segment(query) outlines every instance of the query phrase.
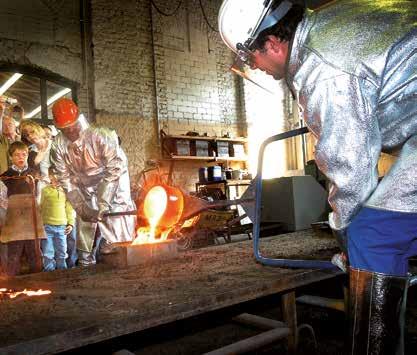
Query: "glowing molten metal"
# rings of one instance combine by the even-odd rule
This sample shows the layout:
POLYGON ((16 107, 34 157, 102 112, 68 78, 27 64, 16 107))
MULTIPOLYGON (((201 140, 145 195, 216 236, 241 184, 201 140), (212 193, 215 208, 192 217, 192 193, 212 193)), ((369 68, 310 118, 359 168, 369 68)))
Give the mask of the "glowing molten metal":
POLYGON ((36 291, 24 289, 23 291, 14 291, 4 288, 0 288, 0 296, 5 295, 3 296, 7 296, 12 299, 18 297, 19 295, 34 296, 40 296, 44 295, 51 294, 51 290, 44 290, 40 289, 36 291))
POLYGON ((173 227, 180 219, 183 209, 184 203, 183 196, 180 190, 166 185, 158 185, 151 188, 145 196, 143 207, 143 213, 150 226, 137 228, 137 236, 131 245, 156 243, 165 241, 173 227))

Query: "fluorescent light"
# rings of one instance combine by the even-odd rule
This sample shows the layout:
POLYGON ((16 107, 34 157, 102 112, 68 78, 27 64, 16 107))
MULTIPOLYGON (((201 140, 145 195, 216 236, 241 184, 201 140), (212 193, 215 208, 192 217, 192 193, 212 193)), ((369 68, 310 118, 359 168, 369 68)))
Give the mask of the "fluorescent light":
MULTIPOLYGON (((63 96, 71 92, 71 89, 70 88, 66 88, 58 92, 52 96, 47 100, 47 106, 49 106, 57 100, 63 96)), ((31 118, 41 111, 41 106, 39 106, 25 116, 25 118, 31 118)))
POLYGON ((24 75, 19 73, 14 73, 0 88, 0 95, 2 95, 18 80, 24 75))

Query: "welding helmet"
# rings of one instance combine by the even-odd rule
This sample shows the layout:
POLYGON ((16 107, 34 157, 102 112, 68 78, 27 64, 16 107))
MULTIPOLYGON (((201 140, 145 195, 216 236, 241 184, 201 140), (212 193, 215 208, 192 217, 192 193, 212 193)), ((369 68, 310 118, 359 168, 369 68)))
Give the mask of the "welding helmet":
POLYGON ((59 128, 59 129, 68 127, 72 125, 78 121, 79 113, 78 106, 70 99, 65 98, 61 98, 55 102, 52 108, 53 118, 55 127, 59 128))
POLYGON ((280 21, 288 12, 292 8, 293 4, 287 0, 224 0, 219 12, 218 20, 220 36, 225 43, 231 50, 237 54, 239 60, 244 63, 250 65, 251 54, 254 49, 253 47, 254 43, 261 32, 274 25, 280 21), (273 10, 272 5, 278 1, 280 4, 273 10))

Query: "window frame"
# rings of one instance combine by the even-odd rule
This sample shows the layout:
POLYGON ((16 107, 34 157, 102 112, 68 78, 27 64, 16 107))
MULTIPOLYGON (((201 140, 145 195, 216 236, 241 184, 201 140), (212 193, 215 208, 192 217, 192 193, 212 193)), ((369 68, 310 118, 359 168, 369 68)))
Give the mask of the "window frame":
POLYGON ((47 80, 61 86, 71 89, 72 100, 78 105, 78 90, 80 85, 76 82, 66 78, 60 75, 44 69, 36 68, 26 65, 12 64, 8 63, 6 64, 0 64, 0 71, 5 72, 20 73, 24 75, 28 75, 39 78, 40 85, 39 90, 40 90, 41 110, 41 119, 35 119, 42 124, 49 125, 53 123, 48 119, 47 92, 47 80))

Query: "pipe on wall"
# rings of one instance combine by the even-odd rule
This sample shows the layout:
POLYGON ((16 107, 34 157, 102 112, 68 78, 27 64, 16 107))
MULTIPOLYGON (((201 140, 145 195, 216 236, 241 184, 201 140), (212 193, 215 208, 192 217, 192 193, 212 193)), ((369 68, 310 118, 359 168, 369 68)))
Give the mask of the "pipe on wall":
POLYGON ((87 117, 91 122, 95 122, 95 113, 94 70, 91 45, 92 43, 91 16, 90 0, 79 0, 80 26, 81 44, 83 72, 83 80, 85 84, 87 100, 87 117))
POLYGON ((154 28, 153 17, 152 4, 151 0, 149 2, 150 29, 151 31, 152 60, 152 65, 154 77, 154 94, 156 102, 156 129, 157 141, 158 151, 161 152, 160 123, 160 117, 159 110, 160 104, 158 92, 157 76, 156 63, 157 57, 156 59, 154 40, 154 28))

